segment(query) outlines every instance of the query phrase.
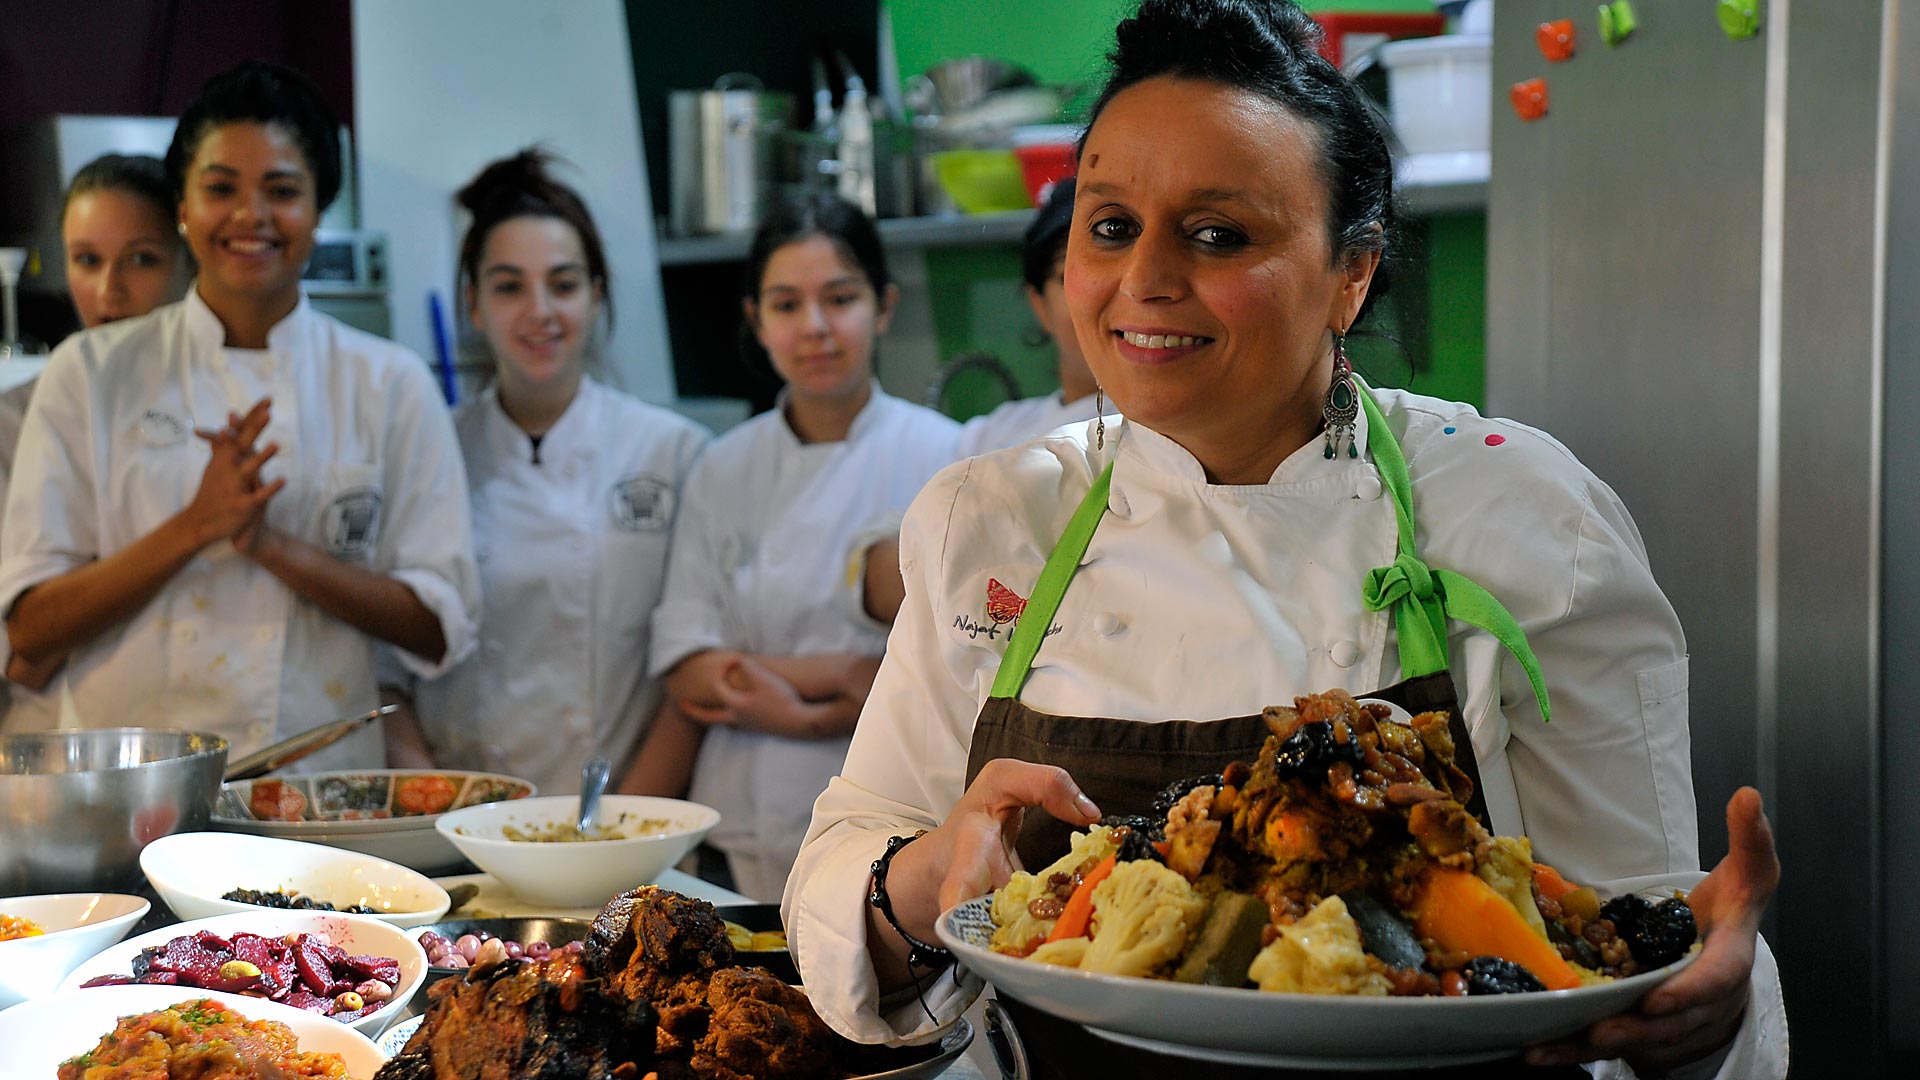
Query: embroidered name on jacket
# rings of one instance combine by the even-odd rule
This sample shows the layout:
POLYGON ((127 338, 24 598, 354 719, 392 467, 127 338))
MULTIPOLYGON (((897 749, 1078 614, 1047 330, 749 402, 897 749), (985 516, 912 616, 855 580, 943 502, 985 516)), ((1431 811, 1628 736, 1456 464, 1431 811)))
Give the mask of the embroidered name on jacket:
MULTIPOLYGON (((986 586, 987 600, 985 610, 986 622, 976 621, 969 613, 954 617, 953 626, 973 639, 984 637, 990 640, 998 640, 1004 630, 1010 638, 1013 626, 1024 612, 1028 601, 996 579, 989 577, 986 586)), ((1063 631, 1063 627, 1056 623, 1047 629, 1046 636, 1050 637, 1063 631)))

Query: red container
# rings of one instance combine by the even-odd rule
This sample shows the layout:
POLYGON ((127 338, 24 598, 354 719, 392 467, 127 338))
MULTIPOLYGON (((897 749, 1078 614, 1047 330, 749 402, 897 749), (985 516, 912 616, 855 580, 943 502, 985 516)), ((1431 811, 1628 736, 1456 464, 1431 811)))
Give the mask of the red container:
POLYGON ((1332 12, 1312 15, 1326 33, 1320 53, 1338 69, 1386 41, 1438 35, 1445 31, 1445 18, 1439 14, 1332 12))
POLYGON ((1073 143, 1035 145, 1014 147, 1014 152, 1021 165, 1025 187, 1036 206, 1043 205, 1053 185, 1061 180, 1076 175, 1077 160, 1073 143))

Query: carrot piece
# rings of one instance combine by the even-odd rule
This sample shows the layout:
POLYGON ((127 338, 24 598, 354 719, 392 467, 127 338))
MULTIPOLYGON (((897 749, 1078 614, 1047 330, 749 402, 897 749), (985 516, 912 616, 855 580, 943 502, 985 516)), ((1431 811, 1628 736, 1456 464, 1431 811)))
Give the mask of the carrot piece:
POLYGON ((1580 979, 1547 939, 1536 934, 1507 900, 1472 872, 1434 867, 1423 876, 1413 912, 1415 933, 1431 939, 1444 949, 1462 951, 1472 956, 1492 955, 1517 963, 1535 975, 1550 991, 1579 987, 1580 979))
POLYGON ((1576 890, 1578 886, 1568 882, 1551 866, 1542 863, 1534 862, 1532 869, 1533 883, 1542 895, 1557 902, 1567 894, 1576 890))
POLYGON ((1117 866, 1117 853, 1108 856, 1095 866, 1082 880, 1070 897, 1048 938, 1049 942, 1086 936, 1090 923, 1092 908, 1092 894, 1095 886, 1108 877, 1117 866))

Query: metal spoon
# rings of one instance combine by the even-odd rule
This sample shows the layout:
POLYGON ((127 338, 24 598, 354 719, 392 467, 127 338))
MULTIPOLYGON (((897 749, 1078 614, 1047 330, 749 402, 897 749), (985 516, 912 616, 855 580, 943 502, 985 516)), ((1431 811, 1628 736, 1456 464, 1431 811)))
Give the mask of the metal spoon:
POLYGON ((584 835, 588 833, 598 801, 609 780, 611 764, 607 756, 595 755, 587 760, 582 766, 580 799, 577 824, 578 831, 584 835))

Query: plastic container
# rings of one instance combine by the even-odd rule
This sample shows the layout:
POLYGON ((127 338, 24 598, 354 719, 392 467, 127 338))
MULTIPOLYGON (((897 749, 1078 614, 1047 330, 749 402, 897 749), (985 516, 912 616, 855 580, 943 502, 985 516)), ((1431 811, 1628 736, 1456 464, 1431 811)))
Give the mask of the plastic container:
POLYGON ((1021 162, 1012 150, 970 150, 943 151, 932 155, 932 163, 940 185, 964 213, 977 214, 1024 209, 1032 206, 1023 178, 1021 162))
POLYGON ((1019 161, 1025 188, 1034 205, 1043 205, 1054 187, 1059 181, 1074 176, 1077 169, 1077 158, 1074 145, 1054 143, 1015 147, 1013 152, 1019 161))
POLYGON ((1486 152, 1490 145, 1491 87, 1491 38, 1483 35, 1453 35, 1395 42, 1380 46, 1379 61, 1388 71, 1388 93, 1394 130, 1408 156, 1486 152))

